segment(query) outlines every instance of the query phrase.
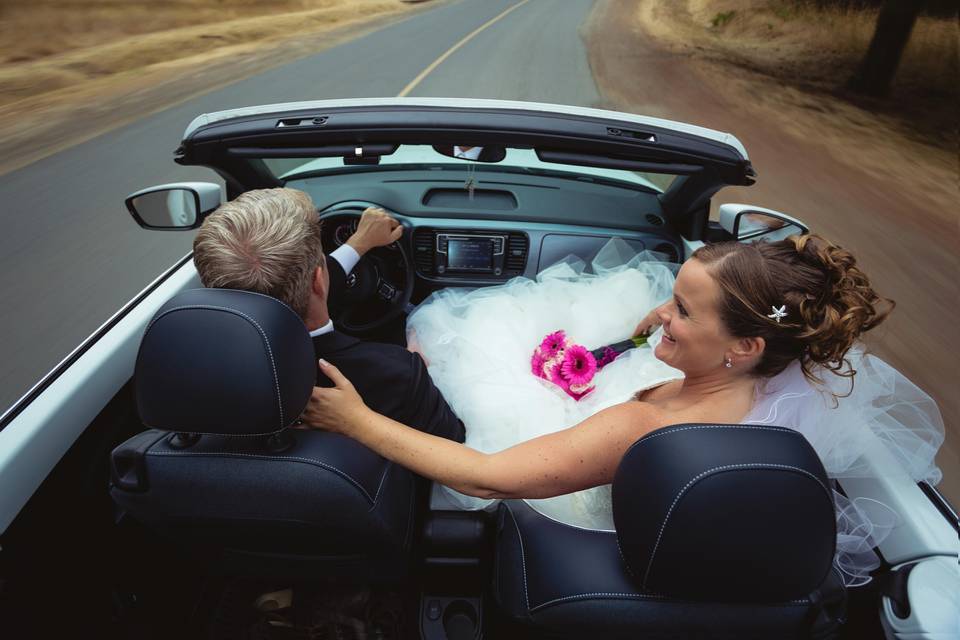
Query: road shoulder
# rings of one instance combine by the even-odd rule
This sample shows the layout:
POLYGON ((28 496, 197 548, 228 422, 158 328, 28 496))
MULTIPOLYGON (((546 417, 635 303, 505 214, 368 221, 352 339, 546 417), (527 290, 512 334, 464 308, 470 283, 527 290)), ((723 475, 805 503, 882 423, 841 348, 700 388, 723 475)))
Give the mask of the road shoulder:
POLYGON ((399 9, 360 15, 356 18, 335 22, 307 33, 265 41, 222 46, 197 54, 111 74, 75 85, 29 97, 0 106, 0 176, 120 127, 246 77, 331 48, 443 4, 445 0, 432 0, 428 2, 398 4, 399 9))

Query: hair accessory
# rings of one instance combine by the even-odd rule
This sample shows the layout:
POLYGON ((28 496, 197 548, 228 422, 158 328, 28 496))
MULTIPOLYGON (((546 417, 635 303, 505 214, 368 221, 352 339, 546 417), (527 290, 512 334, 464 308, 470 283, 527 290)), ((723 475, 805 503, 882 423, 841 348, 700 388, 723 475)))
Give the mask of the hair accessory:
POLYGON ((767 315, 768 318, 775 319, 779 324, 782 318, 788 315, 786 311, 786 305, 784 304, 779 308, 771 306, 773 313, 767 315))

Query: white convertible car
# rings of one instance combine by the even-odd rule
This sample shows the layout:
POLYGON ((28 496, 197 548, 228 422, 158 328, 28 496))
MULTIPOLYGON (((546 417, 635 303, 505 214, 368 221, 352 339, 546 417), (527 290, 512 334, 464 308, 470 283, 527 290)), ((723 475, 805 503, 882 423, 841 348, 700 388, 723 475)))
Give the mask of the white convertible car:
MULTIPOLYGON (((426 640, 492 638, 956 638, 960 613, 957 515, 934 487, 913 481, 879 448, 866 454, 878 477, 839 485, 846 496, 877 499, 901 514, 898 524, 876 551, 883 562, 866 586, 845 588, 833 567, 835 524, 829 477, 805 440, 788 429, 667 428, 655 439, 641 439, 624 457, 614 488, 615 532, 583 529, 555 522, 521 501, 504 501, 494 512, 449 510, 427 482, 340 435, 287 428, 304 407, 316 374, 306 329, 268 297, 202 289, 188 254, 126 305, 0 418, 0 628, 2 637, 419 638, 426 640), (718 464, 741 470, 714 484, 693 481, 718 464), (762 536, 771 520, 787 535, 762 536), (764 475, 741 467, 761 461, 764 475)), ((356 271, 348 307, 336 321, 342 331, 374 339, 396 339, 410 306, 443 287, 483 287, 534 274, 570 253, 589 261, 612 236, 679 264, 702 242, 780 236, 806 230, 803 223, 777 212, 744 205, 723 205, 718 223, 709 219, 711 197, 728 185, 751 185, 756 177, 746 151, 735 136, 681 123, 593 109, 489 100, 365 99, 270 105, 201 115, 189 124, 174 158, 181 165, 210 167, 224 179, 228 200, 250 189, 288 185, 306 191, 317 205, 328 253, 346 240, 365 206, 380 205, 401 219, 406 231, 398 243, 369 253, 356 271), (484 148, 474 162, 454 156, 453 145, 484 148)), ((147 188, 131 196, 127 206, 142 227, 170 231, 196 228, 221 202, 221 185, 187 183, 147 188)))

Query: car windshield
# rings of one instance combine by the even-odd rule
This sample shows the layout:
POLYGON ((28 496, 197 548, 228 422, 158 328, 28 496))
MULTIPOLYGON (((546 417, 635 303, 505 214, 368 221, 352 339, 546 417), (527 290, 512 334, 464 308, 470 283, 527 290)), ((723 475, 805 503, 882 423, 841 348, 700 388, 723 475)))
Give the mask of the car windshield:
POLYGON ((675 178, 674 174, 635 171, 581 166, 540 160, 535 151, 531 149, 508 148, 503 159, 497 162, 473 162, 468 158, 452 158, 439 152, 429 145, 401 145, 394 153, 382 156, 377 164, 349 164, 341 157, 301 158, 267 158, 263 160, 274 176, 286 182, 311 176, 347 172, 355 172, 415 168, 450 168, 460 170, 468 167, 479 172, 496 171, 537 173, 577 179, 588 177, 600 180, 623 183, 641 187, 661 193, 667 190, 675 178))

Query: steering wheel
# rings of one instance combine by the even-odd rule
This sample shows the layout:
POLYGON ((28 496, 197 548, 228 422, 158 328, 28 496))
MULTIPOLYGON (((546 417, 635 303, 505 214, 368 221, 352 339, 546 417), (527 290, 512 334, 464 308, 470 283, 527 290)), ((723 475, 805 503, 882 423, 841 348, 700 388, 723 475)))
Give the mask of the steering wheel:
MULTIPOLYGON (((413 293, 414 279, 414 269, 411 253, 405 243, 408 235, 404 227, 404 236, 388 247, 378 247, 367 252, 346 277, 346 284, 342 293, 342 308, 335 311, 336 315, 333 319, 338 328, 348 333, 366 333, 380 328, 390 323, 406 311, 413 293)), ((362 206, 344 206, 340 208, 326 210, 318 217, 321 221, 333 217, 354 217, 359 219, 367 206, 385 208, 374 203, 362 203, 362 206)), ((400 217, 390 213, 404 225, 400 217)))

